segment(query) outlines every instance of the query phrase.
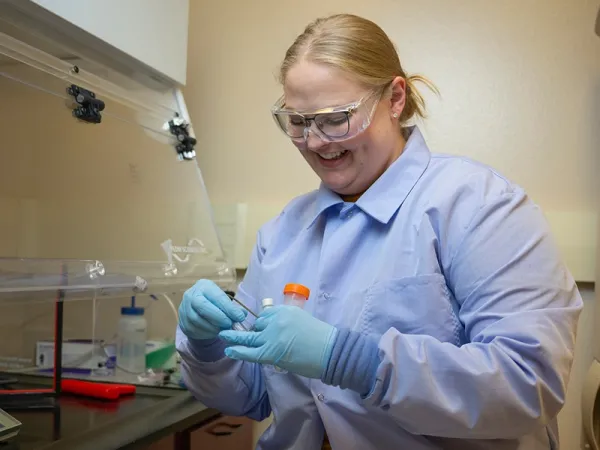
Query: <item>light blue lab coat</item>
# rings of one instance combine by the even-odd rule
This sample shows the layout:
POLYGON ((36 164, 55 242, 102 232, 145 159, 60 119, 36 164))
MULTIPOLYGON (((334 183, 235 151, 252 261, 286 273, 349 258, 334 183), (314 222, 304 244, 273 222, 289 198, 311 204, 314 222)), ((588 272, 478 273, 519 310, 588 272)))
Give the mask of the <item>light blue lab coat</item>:
POLYGON ((274 423, 259 442, 259 450, 320 449, 325 429, 334 450, 430 449, 538 450, 556 448, 556 416, 563 404, 573 354, 576 325, 583 304, 574 281, 561 261, 542 213, 523 190, 486 166, 460 157, 431 154, 418 128, 413 128, 404 152, 356 203, 344 203, 337 195, 323 187, 293 200, 279 216, 262 227, 248 270, 237 295, 254 310, 259 310, 262 297, 273 297, 281 303, 283 286, 290 282, 305 284, 312 292, 305 308, 316 317, 335 326, 377 336, 380 359, 375 386, 368 396, 251 363, 224 358, 222 345, 190 342, 178 331, 178 348, 183 358, 183 373, 187 386, 200 401, 229 415, 245 415, 260 421, 273 413, 274 423))

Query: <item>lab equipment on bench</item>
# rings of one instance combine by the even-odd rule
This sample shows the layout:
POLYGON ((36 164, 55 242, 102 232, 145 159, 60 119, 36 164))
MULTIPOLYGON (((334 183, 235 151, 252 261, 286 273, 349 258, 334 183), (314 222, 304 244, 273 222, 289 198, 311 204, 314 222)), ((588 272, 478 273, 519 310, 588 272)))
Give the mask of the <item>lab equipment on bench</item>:
POLYGON ((144 308, 136 307, 135 302, 135 296, 131 297, 131 307, 121 307, 121 317, 119 321, 117 341, 117 354, 116 363, 118 368, 129 373, 138 374, 143 373, 146 367, 147 322, 144 316, 144 308))
MULTIPOLYGON (((92 374, 100 368, 105 367, 108 371, 114 369, 116 362, 116 347, 114 344, 105 342, 100 340, 95 342, 88 339, 63 339, 62 346, 62 360, 63 374, 67 373, 80 374, 92 374)), ((36 365, 39 369, 48 373, 52 373, 54 357, 55 345, 54 340, 42 340, 36 342, 35 359, 36 365)))
POLYGON ((15 437, 19 432, 22 426, 21 422, 16 419, 6 412, 0 408, 0 442, 4 442, 9 440, 15 437))
POLYGON ((126 384, 108 383, 94 382, 72 379, 64 379, 62 382, 62 389, 64 393, 105 400, 119 400, 121 397, 134 395, 136 391, 136 387, 134 385, 126 384))
POLYGON ((126 25, 133 31, 126 40, 111 32, 131 8, 127 4, 107 15, 111 5, 87 6, 85 14, 78 14, 71 1, 0 0, 0 274, 0 371, 19 379, 41 379, 40 385, 28 382, 25 391, 0 390, 0 402, 33 392, 52 400, 62 392, 63 367, 68 366, 68 378, 130 384, 148 384, 171 375, 177 364, 163 371, 156 362, 152 374, 144 372, 146 355, 138 350, 142 341, 170 343, 158 357, 172 353, 178 313, 168 296, 177 299, 199 279, 209 279, 225 290, 235 286, 235 272, 225 255, 200 167, 195 158, 197 144, 182 91, 186 71, 175 62, 186 56, 187 11, 175 11, 172 2, 149 5, 144 14, 167 28, 138 23, 126 25), (106 367, 120 338, 120 362, 124 369, 106 367), (182 47, 159 46, 165 33, 182 47), (63 342, 79 344, 68 349, 69 360, 64 360, 63 342), (134 295, 135 307, 121 309, 134 295), (102 14, 102 20, 88 20, 102 14), (143 341, 141 329, 147 329, 143 341))

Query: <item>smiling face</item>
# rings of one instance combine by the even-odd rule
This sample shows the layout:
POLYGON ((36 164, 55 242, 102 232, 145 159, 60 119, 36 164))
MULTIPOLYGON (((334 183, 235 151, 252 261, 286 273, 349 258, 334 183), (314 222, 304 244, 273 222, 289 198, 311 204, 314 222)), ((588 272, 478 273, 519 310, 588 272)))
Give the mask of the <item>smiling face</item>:
POLYGON ((312 168, 328 188, 349 200, 355 199, 368 189, 402 152, 405 144, 398 121, 404 107, 405 99, 405 80, 398 76, 381 95, 381 90, 371 91, 353 80, 342 72, 334 68, 302 60, 290 67, 285 80, 284 87, 285 109, 303 112, 318 111, 324 108, 348 105, 363 98, 363 114, 350 114, 349 129, 354 130, 362 124, 362 116, 372 114, 370 123, 363 131, 348 139, 328 139, 314 122, 309 120, 303 138, 291 140, 312 168), (361 123, 356 123, 356 117, 361 117, 361 123))

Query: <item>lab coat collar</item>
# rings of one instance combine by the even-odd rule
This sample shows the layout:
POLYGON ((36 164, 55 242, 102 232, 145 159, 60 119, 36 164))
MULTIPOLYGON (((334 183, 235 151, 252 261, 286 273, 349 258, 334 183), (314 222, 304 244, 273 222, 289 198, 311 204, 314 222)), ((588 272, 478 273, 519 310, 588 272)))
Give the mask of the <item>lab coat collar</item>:
MULTIPOLYGON (((356 202, 356 206, 382 224, 387 224, 400 207, 428 166, 431 154, 422 134, 416 125, 409 128, 410 135, 402 154, 356 202)), ((332 206, 344 202, 338 195, 321 184, 318 192, 314 217, 309 226, 327 209, 332 206)))

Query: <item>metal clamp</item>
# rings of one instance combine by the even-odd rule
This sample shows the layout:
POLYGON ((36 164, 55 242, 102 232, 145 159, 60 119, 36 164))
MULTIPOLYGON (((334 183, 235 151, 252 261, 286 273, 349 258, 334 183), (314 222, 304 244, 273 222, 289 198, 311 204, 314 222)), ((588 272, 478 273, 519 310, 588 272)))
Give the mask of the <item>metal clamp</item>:
POLYGON ((82 121, 89 123, 97 124, 101 123, 102 119, 101 111, 105 110, 105 103, 101 100, 97 99, 94 93, 79 86, 73 84, 67 88, 68 95, 74 98, 76 104, 73 109, 73 116, 82 121))
POLYGON ((194 137, 190 136, 189 129, 189 123, 179 117, 177 117, 165 124, 165 128, 167 129, 176 137, 177 141, 175 148, 180 159, 185 160, 192 160, 196 158, 196 153, 194 149, 197 141, 194 137))

